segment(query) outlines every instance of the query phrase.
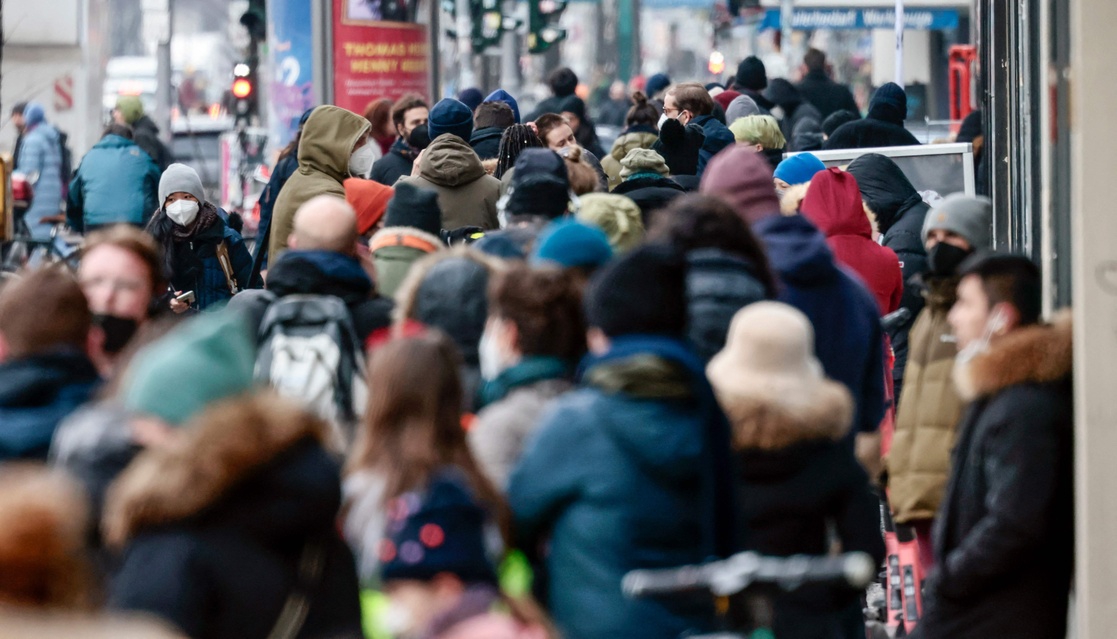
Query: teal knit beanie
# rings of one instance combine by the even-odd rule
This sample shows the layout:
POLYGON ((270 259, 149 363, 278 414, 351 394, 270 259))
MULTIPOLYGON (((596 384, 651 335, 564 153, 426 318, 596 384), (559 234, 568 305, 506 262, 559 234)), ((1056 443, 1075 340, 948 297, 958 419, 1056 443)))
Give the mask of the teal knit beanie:
POLYGON ((235 313, 219 312, 204 315, 186 322, 180 327, 141 350, 128 368, 122 391, 123 405, 131 412, 156 417, 173 426, 181 425, 214 402, 246 392, 252 388, 255 357, 255 343, 249 327, 243 317, 235 313))

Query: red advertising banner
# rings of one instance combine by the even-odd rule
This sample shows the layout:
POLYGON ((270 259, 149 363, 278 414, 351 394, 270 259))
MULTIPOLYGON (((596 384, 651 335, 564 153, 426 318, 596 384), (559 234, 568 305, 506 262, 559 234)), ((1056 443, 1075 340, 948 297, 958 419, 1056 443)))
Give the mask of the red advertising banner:
POLYGON ((333 0, 333 78, 333 104, 360 114, 371 101, 382 97, 394 100, 406 93, 415 92, 430 100, 430 47, 428 26, 406 21, 385 21, 385 17, 414 21, 414 1, 398 0, 333 0))

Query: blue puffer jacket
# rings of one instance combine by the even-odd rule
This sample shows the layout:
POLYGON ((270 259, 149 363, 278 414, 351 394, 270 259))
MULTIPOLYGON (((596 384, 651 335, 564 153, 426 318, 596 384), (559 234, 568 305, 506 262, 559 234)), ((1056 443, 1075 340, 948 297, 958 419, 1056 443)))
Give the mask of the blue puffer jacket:
POLYGON ((692 119, 692 123, 701 127, 705 136, 704 141, 699 153, 699 160, 697 175, 702 175, 708 162, 720 151, 736 143, 735 135, 722 123, 709 114, 692 119))
POLYGON ((239 289, 256 288, 260 284, 252 278, 252 258, 241 235, 226 224, 223 217, 213 205, 207 202, 199 216, 203 216, 208 208, 213 214, 215 219, 211 225, 197 231, 187 239, 174 238, 173 231, 176 225, 167 217, 164 209, 159 209, 147 228, 163 247, 171 283, 176 291, 195 291, 196 301, 190 306, 197 310, 205 310, 217 304, 228 301, 232 297, 225 274, 216 257, 217 246, 224 240, 227 246, 234 276, 239 289))
POLYGON ((584 365, 583 388, 555 399, 527 443, 524 454, 510 478, 508 497, 522 548, 531 553, 549 532, 551 549, 546 559, 549 608, 563 635, 581 639, 674 638, 687 629, 704 629, 710 622, 707 610, 677 608, 655 600, 625 598, 620 587, 623 576, 632 569, 673 567, 731 553, 735 542, 733 486, 728 427, 703 373, 703 363, 679 341, 663 337, 628 336, 615 339, 608 355, 590 358, 584 365), (671 388, 670 399, 660 392, 671 388))
POLYGON ((117 135, 110 134, 103 137, 83 158, 70 185, 67 203, 67 217, 72 228, 81 231, 90 227, 118 223, 143 225, 158 207, 157 190, 160 177, 158 166, 134 141, 117 135))
POLYGON ((42 218, 60 214, 63 189, 61 173, 61 149, 59 132, 44 120, 31 128, 24 134, 17 163, 21 172, 29 174, 38 173, 38 180, 33 184, 34 192, 33 200, 25 218, 32 235, 37 239, 49 239, 52 225, 40 223, 42 218))
POLYGON ((0 461, 15 459, 34 459, 45 461, 56 428, 59 422, 92 397, 100 380, 92 364, 85 355, 75 351, 67 350, 17 359, 0 365, 0 461))

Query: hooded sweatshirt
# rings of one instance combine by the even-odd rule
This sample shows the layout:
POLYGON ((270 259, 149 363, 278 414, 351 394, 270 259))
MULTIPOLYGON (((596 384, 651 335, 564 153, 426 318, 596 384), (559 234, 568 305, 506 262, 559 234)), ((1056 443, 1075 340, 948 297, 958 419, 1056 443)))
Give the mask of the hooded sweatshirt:
POLYGON ((488 230, 499 228, 496 205, 500 195, 500 181, 487 174, 480 159, 466 141, 452 134, 443 134, 434 140, 422 155, 419 176, 404 178, 400 180, 421 188, 433 189, 438 193, 439 205, 442 212, 442 227, 448 231, 467 226, 476 226, 488 230))
POLYGON ((905 287, 900 306, 910 311, 910 318, 893 329, 890 334, 896 359, 893 377, 897 380, 902 380, 907 358, 907 334, 925 303, 918 285, 908 284, 914 276, 925 272, 928 268, 927 257, 922 238, 922 227, 929 209, 907 177, 891 159, 879 154, 865 154, 848 165, 848 172, 856 178, 864 203, 876 216, 881 234, 881 244, 893 250, 899 258, 905 287))
POLYGON ((287 247, 287 240, 292 231, 295 212, 303 203, 318 195, 333 195, 341 199, 345 198, 344 180, 350 176, 349 160, 356 142, 372 127, 367 119, 337 106, 325 105, 315 109, 305 124, 298 151, 299 168, 287 182, 277 198, 273 214, 269 248, 270 259, 275 260, 287 247))
POLYGON ((903 290, 899 261, 894 252, 873 242, 871 225, 863 208, 856 180, 849 174, 836 167, 817 173, 810 183, 810 188, 800 207, 802 214, 816 225, 825 236, 838 261, 855 271, 873 294, 880 308, 880 314, 884 315, 898 309, 903 290))
POLYGON ((876 301, 856 277, 837 265, 823 235, 802 215, 785 216, 773 214, 755 223, 752 228, 764 244, 772 267, 781 281, 779 300, 797 308, 810 319, 815 331, 815 351, 827 376, 846 385, 854 398, 855 410, 852 430, 845 440, 851 450, 856 433, 875 431, 884 415, 883 338, 876 301))

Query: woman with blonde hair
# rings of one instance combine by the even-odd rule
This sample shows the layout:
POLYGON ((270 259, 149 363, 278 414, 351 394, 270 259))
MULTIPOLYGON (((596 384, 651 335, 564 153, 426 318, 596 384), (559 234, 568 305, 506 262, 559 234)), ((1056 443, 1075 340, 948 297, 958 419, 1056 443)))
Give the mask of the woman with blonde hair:
POLYGON ((738 144, 754 147, 756 151, 765 155, 774 170, 781 162, 786 143, 785 137, 782 132, 778 121, 770 115, 752 115, 735 120, 729 127, 738 144))

